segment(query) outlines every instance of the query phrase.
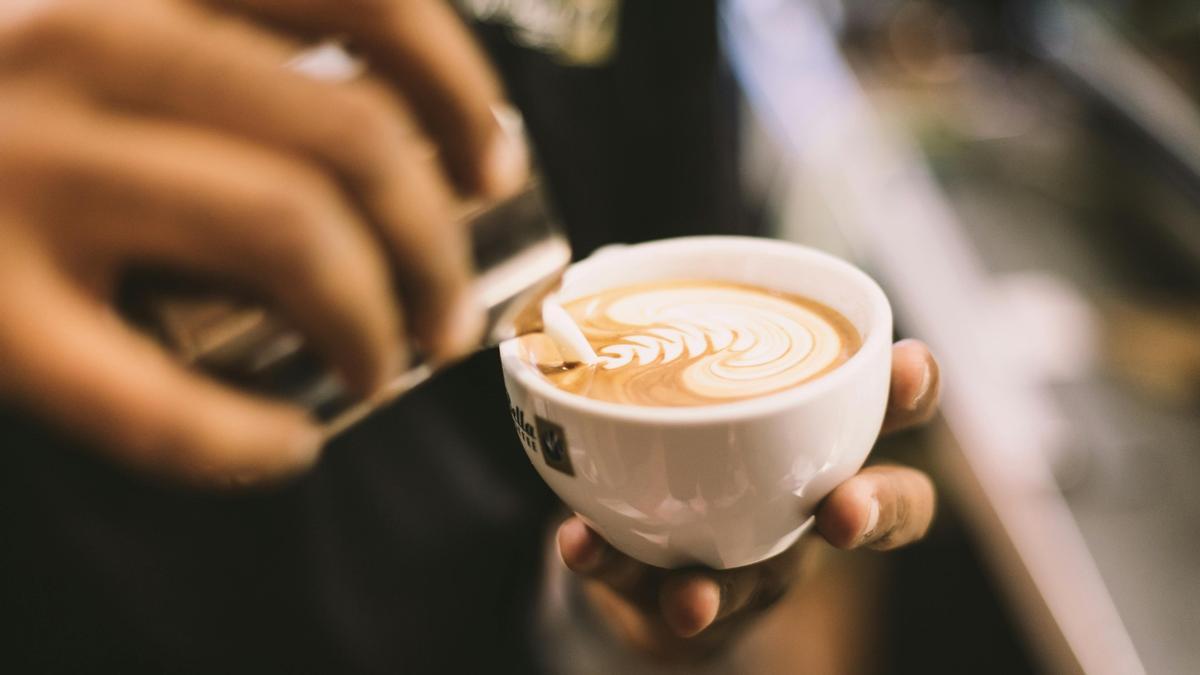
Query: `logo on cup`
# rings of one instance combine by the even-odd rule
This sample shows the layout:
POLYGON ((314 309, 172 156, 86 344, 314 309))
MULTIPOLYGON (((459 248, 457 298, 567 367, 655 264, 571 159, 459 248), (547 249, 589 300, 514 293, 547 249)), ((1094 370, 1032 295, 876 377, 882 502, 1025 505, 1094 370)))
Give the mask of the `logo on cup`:
POLYGON ((538 453, 535 437, 535 429, 528 421, 524 410, 514 404, 510 406, 510 414, 519 438, 525 449, 532 454, 538 453))
POLYGON ((547 465, 565 474, 573 476, 574 473, 568 450, 564 431, 562 427, 541 417, 535 416, 538 441, 542 454, 547 465))

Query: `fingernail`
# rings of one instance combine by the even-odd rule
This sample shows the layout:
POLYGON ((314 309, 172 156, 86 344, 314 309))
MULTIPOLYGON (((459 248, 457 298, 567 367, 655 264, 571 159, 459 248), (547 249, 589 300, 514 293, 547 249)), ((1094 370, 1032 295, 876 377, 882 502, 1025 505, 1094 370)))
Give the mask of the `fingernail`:
POLYGON ((503 196, 515 191, 526 182, 529 172, 530 154, 521 113, 513 106, 506 104, 495 104, 490 108, 500 133, 494 136, 485 158, 485 191, 491 196, 503 196))
POLYGON ((453 305, 447 317, 440 346, 435 356, 438 361, 449 360, 469 353, 475 350, 481 345, 486 318, 484 309, 471 292, 464 292, 453 305))
POLYGON ((877 497, 872 497, 869 503, 867 520, 862 530, 857 539, 859 544, 869 541, 874 534, 879 522, 880 516, 880 505, 877 497))
POLYGON ((909 406, 909 411, 917 411, 921 409, 930 393, 933 382, 933 365, 927 361, 923 370, 921 382, 916 395, 909 406))

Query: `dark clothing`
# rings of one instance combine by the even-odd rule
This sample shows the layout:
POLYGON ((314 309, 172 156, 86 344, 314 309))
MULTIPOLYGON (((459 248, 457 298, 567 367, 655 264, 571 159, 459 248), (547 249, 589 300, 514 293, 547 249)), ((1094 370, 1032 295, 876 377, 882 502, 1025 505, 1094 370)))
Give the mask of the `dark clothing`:
POLYGON ((498 672, 534 672, 526 632, 540 563, 543 523, 553 507, 553 498, 527 464, 508 422, 495 354, 484 354, 409 396, 329 446, 318 469, 293 484, 264 494, 225 496, 181 492, 154 487, 21 420, 6 419, 6 443, 0 458, 0 523, 6 544, 0 569, 0 603, 7 617, 2 660, 12 660, 7 672, 397 672, 495 672, 494 663, 511 665, 498 672))
POLYGON ((716 11, 712 2, 682 0, 622 3, 620 42, 612 62, 605 67, 562 67, 539 52, 509 46, 504 29, 490 26, 480 31, 512 96, 524 111, 540 160, 570 231, 576 253, 583 256, 603 244, 699 234, 753 234, 739 201, 737 161, 737 97, 732 78, 721 61, 716 32, 716 11))
MULTIPOLYGON (((5 542, 0 567, 0 606, 6 617, 0 666, 8 672, 375 672, 532 673, 538 670, 530 629, 548 519, 557 511, 556 501, 532 470, 509 424, 496 353, 479 354, 335 441, 311 475, 266 493, 221 496, 166 489, 124 472, 17 412, 4 413, 0 476, 0 528, 5 542)), ((543 54, 509 45, 503 28, 480 29, 517 103, 524 109, 543 167, 580 255, 604 243, 697 233, 745 231, 738 213, 733 118, 735 102, 719 64, 712 6, 692 0, 625 3, 617 56, 602 67, 562 67, 543 54)))

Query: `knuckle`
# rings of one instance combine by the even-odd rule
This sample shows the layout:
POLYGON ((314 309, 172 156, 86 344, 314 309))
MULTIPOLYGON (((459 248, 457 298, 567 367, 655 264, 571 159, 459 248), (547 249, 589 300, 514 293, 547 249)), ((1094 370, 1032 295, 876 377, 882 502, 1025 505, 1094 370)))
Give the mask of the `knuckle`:
POLYGON ((333 182, 317 171, 293 170, 289 178, 271 181, 261 194, 255 219, 268 226, 269 271, 284 284, 294 283, 298 279, 307 279, 318 285, 332 283, 338 287, 374 291, 385 283, 387 272, 381 256, 373 256, 375 248, 356 244, 367 233, 358 231, 351 213, 344 207, 339 190, 333 182))
POLYGON ((306 190, 294 184, 290 186, 272 187, 260 194, 252 219, 262 224, 266 238, 265 246, 268 254, 267 262, 274 272, 290 277, 307 269, 320 260, 324 242, 321 211, 318 200, 306 190))
POLYGON ((46 2, 28 3, 20 8, 0 13, 0 44, 4 45, 4 60, 10 63, 24 63, 26 59, 42 54, 57 54, 87 39, 100 16, 97 16, 95 3, 88 0, 51 0, 46 2))
POLYGON ((343 148, 339 155, 357 181, 375 182, 381 180, 387 172, 394 149, 404 134, 402 121, 404 116, 401 108, 392 97, 379 88, 367 84, 346 88, 341 97, 336 128, 331 131, 331 140, 336 148, 343 148))
POLYGON ((399 3, 394 0, 352 0, 346 3, 350 6, 344 10, 346 16, 354 17, 354 21, 365 28, 377 28, 383 22, 393 18, 397 12, 399 3))
POLYGON ((264 172, 261 177, 263 179, 257 191, 255 216, 265 221, 274 228, 291 230, 309 224, 315 217, 314 213, 319 197, 314 193, 326 191, 323 181, 303 170, 295 169, 288 169, 271 174, 264 172))
POLYGON ((889 533, 881 537, 868 545, 871 550, 880 551, 890 551, 899 547, 893 535, 889 533))
POLYGON ((746 607, 746 611, 752 613, 760 613, 768 611, 778 604, 788 594, 789 588, 788 584, 780 583, 776 584, 760 584, 752 593, 746 607))
POLYGON ((387 135, 394 127, 394 120, 391 116, 390 105, 387 96, 374 87, 366 85, 360 85, 355 87, 347 88, 342 99, 343 113, 347 125, 357 137, 375 141, 387 135))
POLYGON ((37 127, 28 124, 28 119, 23 119, 21 115, 8 114, 0 118, 0 193, 9 201, 21 194, 27 194, 27 187, 23 184, 28 183, 34 171, 40 168, 36 158, 38 154, 30 140, 38 137, 31 132, 37 127))

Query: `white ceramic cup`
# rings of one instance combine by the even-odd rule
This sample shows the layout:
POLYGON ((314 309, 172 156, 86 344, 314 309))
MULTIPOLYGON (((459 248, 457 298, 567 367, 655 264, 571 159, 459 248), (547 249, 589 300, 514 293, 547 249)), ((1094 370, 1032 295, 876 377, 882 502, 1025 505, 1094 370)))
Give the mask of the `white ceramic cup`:
POLYGON ((500 349, 511 414, 532 465, 562 500, 617 549, 645 563, 666 568, 700 565, 721 569, 757 563, 789 548, 809 526, 820 499, 860 469, 879 434, 890 382, 892 319, 889 303, 877 284, 857 268, 828 254, 790 243, 757 238, 701 236, 606 248, 569 268, 560 296, 564 302, 615 287, 661 280, 708 279, 746 283, 816 299, 838 311, 854 325, 863 339, 862 348, 846 362, 826 375, 781 392, 734 402, 695 407, 647 407, 594 400, 556 388, 526 358, 516 339, 503 343, 500 349))

